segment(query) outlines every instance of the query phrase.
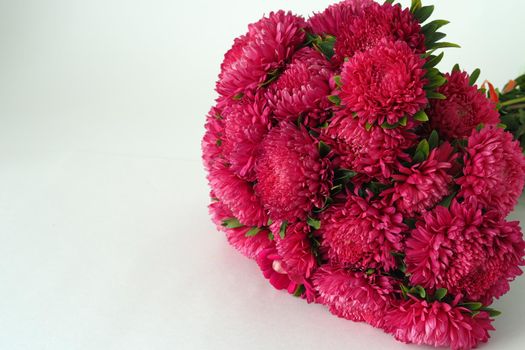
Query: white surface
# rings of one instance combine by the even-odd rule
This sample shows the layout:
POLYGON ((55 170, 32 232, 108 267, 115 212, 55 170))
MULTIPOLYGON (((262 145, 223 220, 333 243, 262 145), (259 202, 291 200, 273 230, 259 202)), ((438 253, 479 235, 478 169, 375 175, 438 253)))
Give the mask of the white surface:
MULTIPOLYGON (((236 253, 215 230, 207 216, 208 193, 200 160, 200 140, 203 130, 204 117, 214 98, 213 89, 221 58, 235 36, 244 33, 247 24, 284 5, 282 1, 205 1, 201 0, 181 1, 78 1, 0 0, 0 349, 12 350, 31 349, 75 350, 80 349, 413 349, 371 327, 334 318, 323 306, 311 305, 270 288, 254 264, 236 253)), ((462 50, 448 50, 443 67, 450 67, 457 61, 470 70, 482 66, 483 76, 500 85, 525 70, 525 44, 516 34, 522 27, 523 1, 446 1, 440 1, 435 16, 453 21, 446 29, 448 40, 462 44, 462 50)), ((515 282, 512 289, 497 305, 505 314, 497 320, 492 342, 483 349, 522 349, 524 345, 525 281, 525 277, 515 282)), ((288 0, 286 7, 304 15, 324 8, 330 1, 288 0)), ((513 216, 525 219, 525 205, 513 216)))

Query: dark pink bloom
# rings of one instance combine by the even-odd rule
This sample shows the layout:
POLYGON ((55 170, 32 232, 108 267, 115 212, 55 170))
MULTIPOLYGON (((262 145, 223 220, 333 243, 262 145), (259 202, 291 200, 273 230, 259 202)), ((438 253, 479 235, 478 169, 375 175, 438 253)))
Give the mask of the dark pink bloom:
POLYGON ((270 116, 271 111, 265 98, 258 93, 255 97, 246 95, 239 101, 231 101, 224 106, 222 114, 224 129, 224 135, 222 139, 223 152, 229 162, 232 171, 241 177, 249 181, 255 181, 255 163, 261 142, 271 127, 270 116))
POLYGON ((454 350, 468 350, 474 348, 481 342, 488 342, 489 336, 488 331, 494 330, 488 313, 483 311, 473 317, 468 309, 458 306, 457 299, 451 304, 437 301, 431 302, 411 298, 407 301, 401 302, 398 306, 390 309, 385 318, 384 322, 386 331, 394 335, 397 340, 407 343, 422 344, 438 347, 448 347, 454 350))
POLYGON ((294 293, 299 285, 291 280, 288 275, 282 264, 282 258, 273 246, 260 252, 257 257, 256 260, 265 278, 268 279, 274 288, 281 290, 287 290, 290 294, 294 293))
POLYGON ((306 280, 310 278, 317 265, 316 259, 314 255, 311 243, 309 238, 310 228, 305 222, 299 222, 287 226, 284 238, 280 237, 279 232, 280 224, 273 231, 276 243, 276 248, 278 253, 282 258, 282 264, 284 269, 288 274, 291 280, 299 284, 303 284, 306 280))
POLYGON ((393 171, 400 166, 400 161, 410 161, 410 156, 403 151, 415 145, 416 135, 407 127, 400 127, 393 129, 384 129, 376 125, 368 131, 362 121, 350 115, 344 110, 336 113, 330 122, 329 127, 323 130, 323 138, 332 148, 336 157, 335 163, 340 167, 350 169, 363 174, 380 179, 386 179, 391 177, 393 171))
POLYGON ((208 114, 205 125, 206 131, 201 144, 203 155, 203 160, 205 168, 209 171, 217 159, 222 158, 223 151, 222 147, 224 131, 224 123, 220 114, 220 110, 214 106, 208 114))
POLYGON ((316 141, 311 137, 303 126, 298 127, 290 123, 285 122, 272 129, 263 142, 261 149, 261 155, 256 165, 257 181, 255 188, 256 192, 260 197, 273 220, 285 220, 290 222, 305 219, 310 211, 315 207, 322 207, 331 187, 331 173, 329 161, 325 158, 321 158, 316 141))
POLYGON ((479 90, 477 86, 471 86, 469 82, 469 77, 466 72, 456 71, 444 75, 448 82, 437 90, 447 98, 443 100, 432 99, 428 113, 432 127, 438 130, 441 135, 450 139, 466 137, 480 124, 495 124, 499 123, 499 115, 494 104, 479 90))
POLYGON ((331 94, 332 88, 330 83, 333 73, 331 70, 329 63, 322 54, 311 48, 305 47, 297 52, 290 63, 279 77, 275 83, 270 86, 266 95, 274 109, 274 114, 277 119, 282 120, 288 120, 294 122, 301 116, 304 120, 305 125, 314 122, 312 126, 317 126, 322 118, 326 118, 326 110, 333 105, 327 98, 331 94))
POLYGON ((384 317, 386 313, 390 308, 390 301, 393 291, 392 281, 388 277, 380 276, 368 276, 362 272, 347 271, 329 266, 324 266, 316 272, 313 278, 315 288, 319 295, 317 301, 329 307, 329 310, 336 316, 358 322, 366 322, 376 327, 382 327, 384 323, 384 317))
POLYGON ((255 193, 251 184, 235 175, 231 169, 222 163, 215 163, 209 173, 208 178, 210 186, 215 195, 233 214, 243 225, 262 227, 268 222, 268 217, 259 198, 255 193))
POLYGON ((289 12, 280 11, 271 13, 256 23, 249 25, 249 30, 247 34, 235 40, 233 47, 226 55, 222 65, 216 89, 222 97, 229 98, 250 91, 255 91, 260 85, 266 81, 269 75, 283 68, 285 63, 293 54, 298 47, 303 44, 305 37, 304 29, 306 24, 303 18, 293 15, 289 12))
POLYGON ((454 152, 453 147, 448 143, 444 143, 438 148, 431 151, 428 159, 421 163, 416 164, 411 167, 399 166, 397 174, 391 175, 395 183, 393 187, 384 191, 382 195, 390 198, 400 212, 409 216, 426 211, 434 206, 438 203, 446 196, 451 194, 454 181, 453 176, 449 173, 454 166, 454 162, 457 156, 454 152))
POLYGON ((458 179, 457 183, 461 185, 460 196, 469 197, 474 196, 488 208, 497 208, 503 217, 512 211, 522 193, 525 181, 525 158, 518 142, 513 140, 512 134, 494 126, 488 126, 478 132, 474 130, 469 138, 464 159, 465 165, 463 171, 464 176, 458 179))
POLYGON ((250 259, 255 259, 261 251, 272 246, 272 242, 268 239, 269 230, 261 230, 256 236, 250 237, 246 237, 246 233, 252 228, 246 226, 235 228, 226 228, 223 224, 224 220, 235 218, 233 214, 222 202, 214 202, 209 205, 210 214, 214 223, 216 224, 218 229, 225 232, 228 242, 237 250, 250 259))
POLYGON ((364 8, 374 3, 372 0, 347 0, 329 6, 323 12, 314 14, 309 20, 308 23, 311 27, 314 33, 322 35, 332 35, 338 37, 341 32, 347 28, 360 16, 361 16, 364 8))
POLYGON ((403 9, 399 6, 386 3, 382 5, 373 2, 371 5, 363 7, 358 17, 351 17, 347 24, 340 25, 335 46, 335 55, 334 60, 338 63, 342 63, 345 58, 351 58, 358 53, 372 49, 384 40, 393 41, 401 41, 407 44, 408 50, 418 55, 425 52, 424 36, 419 23, 412 15, 408 9, 403 9))
POLYGON ((447 288, 451 294, 462 294, 469 300, 479 300, 489 305, 494 297, 498 297, 508 290, 508 283, 521 273, 519 266, 523 264, 523 258, 525 246, 519 226, 517 222, 506 222, 499 218, 499 213, 495 211, 485 212, 473 197, 460 204, 455 199, 449 209, 439 206, 433 210, 423 214, 423 219, 417 223, 406 243, 406 257, 407 271, 411 274, 410 281, 415 285, 419 284, 426 288, 447 288))
POLYGON ((402 242, 403 234, 408 228, 403 222, 403 216, 393 207, 387 205, 384 201, 374 200, 367 200, 352 194, 344 205, 334 205, 321 214, 321 228, 318 232, 323 238, 322 245, 332 263, 349 267, 368 268, 383 267, 386 271, 395 267, 395 260, 391 253, 395 251, 401 251, 403 247, 402 242))
POLYGON ((349 109, 357 114, 360 119, 371 124, 381 124, 385 122, 396 125, 403 117, 409 117, 425 107, 428 102, 424 88, 426 81, 424 77, 426 72, 423 68, 425 61, 404 42, 397 42, 383 41, 367 51, 356 55, 344 64, 341 76, 343 85, 340 94, 343 104, 349 109))

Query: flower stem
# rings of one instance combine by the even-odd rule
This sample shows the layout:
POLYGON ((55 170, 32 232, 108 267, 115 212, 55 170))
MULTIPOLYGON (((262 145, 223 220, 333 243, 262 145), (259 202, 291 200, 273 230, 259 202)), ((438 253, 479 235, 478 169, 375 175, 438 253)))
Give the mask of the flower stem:
POLYGON ((522 98, 519 98, 503 102, 502 104, 501 102, 501 107, 509 106, 517 103, 524 102, 525 102, 525 97, 520 97, 522 98))

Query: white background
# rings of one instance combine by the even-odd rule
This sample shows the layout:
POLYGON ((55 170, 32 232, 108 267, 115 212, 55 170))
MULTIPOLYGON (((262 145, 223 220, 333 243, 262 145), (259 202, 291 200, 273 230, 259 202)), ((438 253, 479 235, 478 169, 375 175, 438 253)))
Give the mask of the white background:
MULTIPOLYGON (((310 305, 271 288, 258 271, 258 267, 228 247, 225 240, 210 223, 207 213, 208 192, 200 160, 200 143, 205 115, 215 98, 213 89, 222 55, 247 26, 267 12, 285 7, 305 16, 332 3, 326 0, 163 1, 73 0, 0 0, 0 350, 47 349, 59 350, 101 349, 413 349, 368 326, 338 319, 320 305, 310 305)), ((483 68, 482 79, 488 78, 499 86, 525 70, 523 28, 524 1, 441 0, 433 17, 451 20, 448 40, 461 44, 463 49, 449 49, 441 67, 445 69, 458 62, 470 71, 477 67, 483 68)), ((525 312, 525 278, 515 281, 512 291, 496 304, 504 313, 495 323, 498 330, 486 349, 522 349, 525 341, 522 316, 525 312)), ((513 216, 525 218, 525 205, 513 216)))

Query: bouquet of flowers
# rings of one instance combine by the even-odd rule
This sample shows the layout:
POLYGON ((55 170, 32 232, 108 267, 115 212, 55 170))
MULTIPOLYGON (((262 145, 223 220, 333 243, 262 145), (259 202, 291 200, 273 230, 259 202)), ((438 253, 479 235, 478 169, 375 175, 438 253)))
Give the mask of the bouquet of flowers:
MULTIPOLYGON (((434 6, 423 6, 420 0, 413 0, 410 9, 387 0, 383 5, 370 0, 348 0, 335 4, 307 19, 280 10, 248 26, 248 32, 235 40, 232 48, 226 53, 216 88, 219 96, 206 121, 206 132, 202 142, 203 157, 211 190, 210 214, 231 245, 259 265, 265 278, 276 288, 311 302, 325 304, 333 314, 350 320, 366 322, 405 342, 467 350, 488 339, 492 321, 499 313, 489 305, 509 290, 509 282, 521 274, 525 245, 518 222, 505 221, 522 192, 525 180, 525 160, 519 143, 501 122, 497 106, 504 104, 476 85, 479 69, 469 74, 456 66, 446 74, 435 68, 443 56, 441 49, 458 45, 443 41, 445 20, 429 20, 434 6)), ((516 130, 525 123, 525 115, 517 119, 516 130)))

